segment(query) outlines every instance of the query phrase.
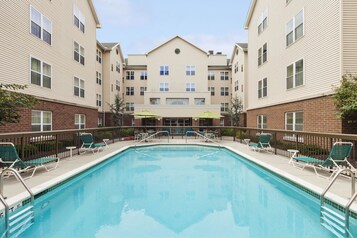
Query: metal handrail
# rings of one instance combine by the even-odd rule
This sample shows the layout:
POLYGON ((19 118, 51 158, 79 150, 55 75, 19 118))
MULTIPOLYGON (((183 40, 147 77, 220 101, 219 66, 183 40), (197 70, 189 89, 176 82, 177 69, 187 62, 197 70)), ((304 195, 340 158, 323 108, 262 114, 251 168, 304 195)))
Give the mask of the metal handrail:
POLYGON ((185 140, 187 144, 188 133, 189 134, 194 134, 202 138, 206 141, 210 141, 216 144, 220 147, 222 147, 222 145, 215 141, 210 138, 207 137, 201 134, 196 131, 187 131, 185 135, 185 140))
POLYGON ((0 199, 3 204, 4 204, 5 208, 5 230, 2 236, 3 238, 4 234, 6 238, 7 236, 9 225, 9 206, 4 198, 4 193, 3 195, 4 188, 3 190, 4 181, 3 183, 5 173, 8 172, 12 173, 21 183, 25 188, 30 195, 30 201, 33 206, 34 200, 34 195, 30 188, 27 185, 19 173, 13 168, 6 168, 1 172, 0 179, 0 199))
POLYGON ((325 189, 320 196, 321 200, 320 207, 320 218, 322 223, 322 208, 324 204, 325 198, 325 196, 327 192, 331 187, 334 183, 338 177, 342 172, 350 172, 351 174, 351 192, 352 196, 348 203, 346 204, 345 209, 345 231, 348 232, 349 232, 349 209, 351 205, 357 196, 357 192, 355 192, 355 177, 356 175, 354 171, 348 168, 344 168, 344 169, 339 170, 325 189))
POLYGON ((137 143, 133 146, 136 146, 141 143, 141 142, 146 141, 151 138, 156 136, 157 135, 161 133, 167 133, 168 137, 168 144, 169 142, 169 132, 167 131, 157 131, 159 132, 155 132, 155 133, 148 136, 142 139, 137 143))

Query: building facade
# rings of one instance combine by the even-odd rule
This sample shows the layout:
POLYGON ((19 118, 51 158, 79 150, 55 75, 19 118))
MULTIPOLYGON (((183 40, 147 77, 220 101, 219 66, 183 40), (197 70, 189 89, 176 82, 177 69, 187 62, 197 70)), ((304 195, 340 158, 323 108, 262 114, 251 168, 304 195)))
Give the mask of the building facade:
POLYGON ((28 0, 24 1, 2 1, 1 6, 1 18, 0 27, 1 31, 0 46, 0 60, 1 83, 8 84, 19 84, 29 86, 22 92, 36 97, 41 101, 31 110, 24 110, 21 121, 14 126, 10 124, 0 127, 0 132, 27 131, 43 131, 63 129, 71 129, 97 126, 98 109, 94 95, 96 91, 95 77, 96 73, 95 67, 96 47, 96 30, 100 25, 92 1, 39 1, 28 0))
POLYGON ((339 133, 344 132, 342 120, 336 116, 336 109, 331 96, 334 92, 334 87, 340 86, 340 81, 343 74, 357 72, 357 51, 356 46, 357 26, 355 14, 357 6, 353 0, 336 1, 332 0, 315 1, 299 0, 276 1, 272 0, 252 0, 244 28, 248 29, 248 75, 246 96, 247 126, 250 127, 339 133))
MULTIPOLYGON (((160 119, 151 120, 150 125, 169 126, 176 126, 221 125, 225 123, 224 117, 212 121, 195 119, 195 115, 208 111, 218 114, 226 115, 231 98, 231 76, 230 67, 226 56, 220 53, 206 52, 178 36, 176 36, 146 54, 138 55, 129 55, 125 67, 125 91, 126 111, 129 115, 140 111, 147 110, 160 115, 160 119)), ((139 119, 133 121, 133 124, 139 125, 146 120, 139 119)))

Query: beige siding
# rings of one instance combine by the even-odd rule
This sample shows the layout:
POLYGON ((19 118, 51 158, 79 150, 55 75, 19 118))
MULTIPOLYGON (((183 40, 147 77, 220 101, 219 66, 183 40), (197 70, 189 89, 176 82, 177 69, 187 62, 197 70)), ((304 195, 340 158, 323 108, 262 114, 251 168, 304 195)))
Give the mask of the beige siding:
POLYGON ((85 16, 85 25, 86 29, 84 34, 77 28, 73 25, 73 5, 72 1, 3 1, 1 4, 1 16, 0 29, 2 33, 0 44, 3 48, 0 52, 1 64, 0 63, 1 82, 26 84, 30 87, 24 92, 40 97, 83 106, 95 106, 95 67, 96 31, 96 23, 93 17, 91 10, 87 1, 74 1, 75 3, 85 16), (30 6, 32 6, 52 22, 52 45, 48 44, 30 33, 30 6), (30 57, 34 57, 51 65, 52 69, 52 85, 51 89, 38 86, 30 83, 30 57), (85 90, 86 98, 78 98, 73 95, 73 79, 74 75, 86 81, 85 90), (84 47, 85 51, 85 66, 73 60, 73 42, 74 40, 84 47))
POLYGON ((343 3, 343 30, 342 28, 343 34, 343 73, 357 73, 357 0, 344 0, 343 3))
POLYGON ((340 12, 339 2, 334 0, 308 1, 310 0, 292 1, 287 5, 282 1, 267 0, 265 1, 257 1, 249 26, 248 67, 249 80, 248 85, 248 109, 256 108, 279 104, 303 99, 310 98, 332 93, 332 85, 339 85, 341 68, 340 53, 340 36, 339 32, 340 12), (285 34, 286 24, 303 9, 304 11, 304 36, 288 47, 286 47, 285 34), (287 90, 286 83, 287 66, 301 59, 304 59, 304 74, 305 84, 296 88, 287 90), (260 14, 268 8, 268 27, 258 36, 257 23, 260 14), (268 80, 268 96, 264 98, 258 99, 258 81, 266 77, 268 80), (258 67, 258 50, 265 42, 268 46, 268 58, 267 62, 258 67))
POLYGON ((247 60, 248 54, 241 48, 236 45, 234 48, 234 51, 232 55, 231 64, 232 70, 231 68, 232 74, 232 82, 231 86, 232 90, 232 97, 233 97, 237 96, 242 101, 243 107, 244 112, 246 108, 246 103, 245 96, 246 98, 245 88, 246 84, 245 82, 247 78, 247 72, 246 68, 247 64, 247 60), (238 86, 238 90, 235 90, 236 86, 238 86))

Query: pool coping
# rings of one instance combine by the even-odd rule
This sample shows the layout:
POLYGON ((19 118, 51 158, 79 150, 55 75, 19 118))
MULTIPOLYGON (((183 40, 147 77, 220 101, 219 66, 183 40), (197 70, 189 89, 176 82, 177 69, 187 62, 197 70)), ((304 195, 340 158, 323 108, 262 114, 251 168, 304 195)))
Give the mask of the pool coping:
MULTIPOLYGON (((301 190, 303 192, 308 193, 320 201, 320 195, 323 191, 323 189, 312 184, 273 166, 230 146, 224 145, 210 145, 202 143, 181 143, 173 145, 192 145, 208 147, 214 147, 223 148, 236 154, 241 156, 248 161, 264 169, 287 182, 301 190)), ((133 148, 140 147, 170 145, 174 144, 158 143, 149 143, 151 144, 133 145, 128 145, 113 151, 99 158, 85 164, 79 167, 31 188, 32 191, 36 198, 41 196, 59 186, 63 183, 74 178, 75 177, 104 162, 111 158, 117 154, 133 148)), ((6 200, 9 206, 11 211, 15 210, 20 207, 28 203, 30 199, 29 193, 25 191, 14 196, 6 200)), ((344 213, 345 212, 343 204, 347 204, 348 200, 332 193, 328 192, 325 197, 325 202, 344 213)), ((351 217, 357 219, 357 204, 352 204, 350 211, 351 217)), ((3 215, 4 207, 1 203, 0 206, 0 217, 3 215)))

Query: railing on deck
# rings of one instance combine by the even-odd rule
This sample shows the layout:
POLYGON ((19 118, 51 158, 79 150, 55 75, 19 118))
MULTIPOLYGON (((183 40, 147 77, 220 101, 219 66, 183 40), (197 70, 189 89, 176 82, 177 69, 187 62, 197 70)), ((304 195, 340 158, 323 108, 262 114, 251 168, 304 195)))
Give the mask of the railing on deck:
MULTIPOLYGON (((214 132, 220 140, 231 140, 241 142, 245 139, 250 139, 251 142, 257 142, 259 133, 272 133, 271 145, 274 149, 274 153, 289 156, 287 149, 298 149, 302 155, 323 159, 328 155, 333 144, 338 141, 351 141, 354 145, 350 158, 350 162, 356 166, 357 151, 356 147, 357 135, 308 132, 304 132, 280 130, 274 130, 253 128, 239 127, 221 127, 177 126, 140 126, 132 127, 124 126, 122 127, 114 127, 92 128, 77 130, 63 130, 44 132, 29 132, 0 134, 0 142, 11 142, 15 144, 19 154, 23 160, 29 160, 40 157, 47 156, 56 156, 60 158, 68 157, 70 152, 65 148, 72 145, 80 149, 81 143, 79 133, 88 132, 93 134, 96 142, 100 142, 104 139, 109 139, 108 143, 112 143, 124 140, 134 140, 136 133, 152 131, 156 132, 161 131, 168 131, 170 137, 180 138, 184 139, 187 131, 214 132)), ((162 133, 155 138, 158 139, 167 139, 167 133, 162 133)), ((73 153, 79 153, 75 149, 73 153)))

